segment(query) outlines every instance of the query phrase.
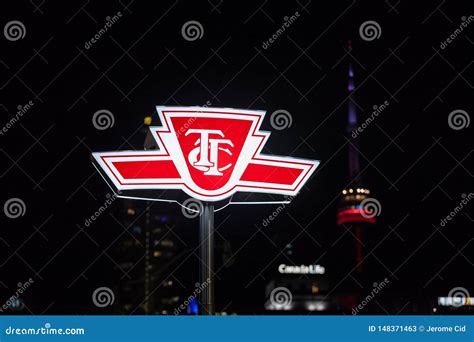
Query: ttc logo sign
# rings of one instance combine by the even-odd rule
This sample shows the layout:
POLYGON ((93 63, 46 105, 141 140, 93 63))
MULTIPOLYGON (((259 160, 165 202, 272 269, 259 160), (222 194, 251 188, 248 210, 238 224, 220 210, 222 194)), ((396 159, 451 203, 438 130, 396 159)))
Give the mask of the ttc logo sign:
POLYGON ((209 139, 209 134, 219 135, 220 137, 224 137, 223 131, 218 130, 196 129, 189 129, 185 135, 196 133, 201 134, 200 138, 195 141, 195 145, 199 145, 190 152, 188 156, 189 161, 192 166, 204 172, 205 175, 222 176, 222 172, 232 165, 228 164, 224 167, 219 167, 218 156, 219 151, 223 151, 232 156, 232 154, 229 149, 219 147, 219 144, 224 144, 234 146, 231 140, 227 139, 209 139))
POLYGON ((151 133, 157 144, 159 150, 110 152, 100 152, 91 154, 97 164, 118 190, 161 189, 180 189, 192 197, 205 201, 218 201, 229 197, 238 191, 247 192, 273 193, 284 195, 296 195, 318 165, 318 161, 260 154, 271 133, 259 130, 265 114, 263 111, 194 107, 156 107, 162 126, 158 127, 150 127, 151 133))

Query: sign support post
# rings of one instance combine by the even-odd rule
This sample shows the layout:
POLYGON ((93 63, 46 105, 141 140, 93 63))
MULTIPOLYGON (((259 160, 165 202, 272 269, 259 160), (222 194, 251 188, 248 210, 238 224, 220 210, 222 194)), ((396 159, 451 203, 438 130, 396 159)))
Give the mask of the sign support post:
POLYGON ((200 295, 200 311, 202 315, 215 315, 214 292, 214 205, 209 203, 203 203, 202 210, 200 217, 200 280, 201 286, 206 283, 206 286, 202 288, 200 295))

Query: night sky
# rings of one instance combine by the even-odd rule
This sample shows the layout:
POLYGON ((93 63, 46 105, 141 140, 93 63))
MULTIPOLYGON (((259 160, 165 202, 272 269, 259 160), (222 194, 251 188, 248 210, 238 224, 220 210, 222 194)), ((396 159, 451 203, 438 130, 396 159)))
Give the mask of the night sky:
MULTIPOLYGON (((416 309, 459 286, 474 293, 472 254, 473 224, 472 203, 468 203, 444 225, 440 222, 473 192, 472 126, 467 127, 472 113, 474 19, 469 1, 416 3, 409 1, 349 2, 277 2, 181 1, 142 2, 125 0, 92 2, 16 1, 2 4, 2 28, 12 21, 20 21, 24 37, 14 37, 5 31, 0 38, 1 50, 1 163, 2 205, 14 197, 24 201, 23 215, 13 219, 1 212, 1 298, 13 296, 18 284, 33 278, 34 282, 22 296, 30 314, 103 314, 113 309, 98 309, 91 301, 91 293, 100 286, 113 286, 121 279, 115 267, 114 240, 125 230, 109 213, 117 217, 123 205, 118 199, 90 228, 83 224, 105 201, 110 190, 89 161, 91 151, 142 150, 145 138, 143 118, 151 115, 157 120, 155 105, 180 106, 196 105, 267 110, 262 129, 272 132, 263 153, 321 160, 321 165, 298 196, 265 228, 263 222, 278 206, 232 206, 216 213, 216 269, 216 308, 243 313, 259 313, 263 308, 266 283, 276 275, 279 263, 309 264, 315 262, 325 266, 333 294, 367 293, 366 285, 388 278, 391 285, 379 295, 375 313, 427 313, 416 309), (355 274, 353 230, 335 225, 341 190, 350 185, 347 162, 349 145, 354 141, 347 134, 347 71, 350 63, 354 69, 356 90, 352 99, 357 105, 360 123, 372 114, 374 105, 389 104, 360 134, 361 179, 382 206, 377 225, 364 229, 366 270, 363 275, 355 274), (292 125, 279 131, 270 124, 270 113, 282 109, 291 114, 292 125), (104 109, 113 113, 114 125, 101 131, 93 125, 93 114, 104 109), (188 41, 182 34, 183 24, 196 20, 202 28, 202 37, 188 41), (362 37, 359 28, 368 20, 378 24, 378 37, 362 37), (93 44, 89 42, 115 14, 115 21, 93 44), (291 16, 296 17, 272 43, 267 42, 291 16), (293 245, 293 255, 284 254, 287 244, 293 245), (233 260, 221 268, 224 254, 233 260), (31 107, 18 116, 18 107, 25 108, 31 107)), ((152 209, 170 215, 173 230, 190 256, 174 273, 183 293, 192 292, 197 279, 199 263, 197 258, 198 220, 185 219, 178 205, 155 203, 152 209)))

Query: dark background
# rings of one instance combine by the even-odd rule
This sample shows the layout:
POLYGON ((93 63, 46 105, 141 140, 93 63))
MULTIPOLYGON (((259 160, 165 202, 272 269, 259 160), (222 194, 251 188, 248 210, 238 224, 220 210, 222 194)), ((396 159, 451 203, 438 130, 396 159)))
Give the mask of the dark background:
MULTIPOLYGON (((209 1, 145 2, 133 1, 59 2, 34 0, 1 2, 1 25, 17 19, 27 27, 24 39, 12 42, 0 36, 1 126, 15 116, 17 106, 33 101, 33 107, 0 138, 2 203, 17 196, 26 203, 26 213, 15 220, 1 215, 1 293, 5 299, 14 293, 17 283, 33 278, 35 282, 22 297, 28 309, 24 313, 44 314, 111 313, 93 306, 90 295, 98 286, 112 286, 122 279, 115 267, 113 241, 124 229, 107 213, 88 229, 83 222, 103 204, 109 189, 90 164, 90 151, 143 149, 143 117, 155 114, 154 105, 204 105, 209 100, 213 107, 265 109, 268 113, 262 129, 273 131, 264 152, 320 160, 322 164, 300 195, 266 228, 261 222, 275 210, 275 206, 231 207, 216 214, 217 236, 217 267, 222 266, 223 242, 230 244, 233 262, 217 273, 217 308, 252 314, 263 309, 265 285, 274 274, 288 242, 293 244, 295 264, 316 262, 325 265, 335 293, 364 292, 364 285, 390 278, 390 286, 379 295, 375 313, 427 313, 419 308, 459 285, 472 292, 472 203, 443 228, 440 223, 472 189, 472 129, 452 130, 448 124, 448 114, 460 108, 472 115, 473 61, 472 23, 442 51, 440 45, 473 11, 469 1, 444 2, 382 1, 375 2, 343 1, 253 2, 209 1), (377 225, 364 232, 367 246, 366 271, 362 280, 354 272, 353 233, 335 224, 339 192, 348 185, 346 125, 347 101, 347 68, 350 62, 354 66, 359 120, 365 120, 374 106, 389 101, 389 107, 360 135, 362 179, 383 206, 377 225), (271 128, 268 115, 279 108, 291 112, 293 126, 281 131, 271 128), (101 109, 110 110, 116 119, 113 128, 98 131, 92 124, 92 114, 101 109), (182 25, 189 20, 198 20, 204 28, 203 38, 189 42, 181 36, 182 25), (374 41, 361 40, 358 27, 368 19, 378 21, 382 35, 374 41), (261 47, 282 25, 285 17, 299 11, 300 16, 267 50, 261 47), (106 19, 119 11, 124 15, 88 50, 83 46, 104 26, 106 19), (348 52, 346 41, 351 40, 353 49, 348 52)), ((197 220, 185 219, 177 205, 153 204, 173 216, 173 230, 192 251, 197 245, 197 220)), ((193 254, 174 274, 185 293, 193 291, 199 263, 193 254)), ((109 210, 119 210, 120 199, 109 210)))

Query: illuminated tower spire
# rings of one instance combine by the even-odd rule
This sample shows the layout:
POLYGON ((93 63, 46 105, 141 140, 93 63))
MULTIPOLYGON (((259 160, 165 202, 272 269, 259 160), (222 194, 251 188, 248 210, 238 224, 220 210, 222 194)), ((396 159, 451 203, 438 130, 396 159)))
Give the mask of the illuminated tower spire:
MULTIPOLYGON (((354 83, 354 73, 351 65, 349 65, 348 74, 348 121, 347 130, 348 136, 356 129, 358 125, 356 105, 354 101, 354 95, 353 93, 355 88, 354 83)), ((352 180, 354 185, 359 185, 360 183, 359 172, 360 174, 359 151, 358 153, 359 143, 358 137, 357 135, 349 145, 349 153, 348 157, 349 169, 349 174, 350 180, 352 180)))

